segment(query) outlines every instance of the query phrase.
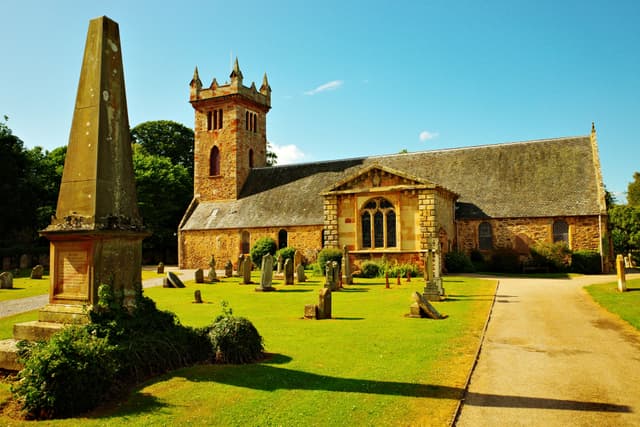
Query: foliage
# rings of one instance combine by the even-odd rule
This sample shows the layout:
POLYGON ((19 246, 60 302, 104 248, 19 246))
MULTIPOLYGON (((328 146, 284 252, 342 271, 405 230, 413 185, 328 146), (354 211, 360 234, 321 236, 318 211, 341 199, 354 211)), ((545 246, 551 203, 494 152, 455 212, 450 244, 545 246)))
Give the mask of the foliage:
POLYGON ((410 263, 406 263, 400 264, 395 263, 392 265, 387 264, 386 269, 386 273, 387 271, 390 277, 398 277, 398 276, 403 278, 407 277, 407 273, 409 273, 411 277, 415 277, 420 274, 420 270, 417 265, 410 263))
POLYGON ((276 250, 275 257, 281 256, 283 260, 283 264, 285 259, 289 259, 294 260, 294 256, 296 249, 293 247, 287 247, 276 250))
POLYGON ((266 159, 266 166, 271 167, 271 166, 275 166, 277 164, 278 158, 277 153, 274 152, 272 144, 269 142, 267 142, 266 159))
POLYGON ((24 349, 27 356, 24 369, 19 373, 20 380, 12 390, 22 403, 23 410, 32 418, 48 418, 68 416, 88 410, 96 406, 111 389, 112 381, 118 370, 116 360, 111 357, 116 348, 109 343, 107 338, 94 336, 87 327, 68 327, 53 336, 49 342, 41 342, 30 348, 24 349))
POLYGON ((628 185, 627 197, 628 205, 631 206, 640 208, 640 172, 635 172, 633 176, 633 181, 630 183, 628 185))
POLYGON ((331 261, 336 261, 340 266, 343 254, 341 250, 337 248, 323 248, 318 254, 318 265, 320 266, 320 270, 324 274, 326 262, 331 261))
POLYGON ((208 334, 215 357, 215 361, 219 363, 240 364, 252 363, 263 358, 263 340, 254 325, 247 318, 233 316, 232 311, 224 300, 222 306, 223 313, 217 317, 209 329, 209 334, 208 334))
POLYGON ((530 247, 530 251, 532 259, 537 265, 549 267, 551 272, 563 272, 568 270, 571 259, 571 252, 568 246, 565 242, 554 242, 556 243, 540 242, 530 247))
POLYGON ((361 277, 367 278, 371 278, 378 277, 382 274, 382 270, 379 264, 374 261, 367 260, 363 262, 360 269, 361 271, 361 277))
POLYGON ((146 152, 152 155, 169 158, 172 164, 181 166, 187 169, 189 176, 193 176, 194 154, 194 134, 193 130, 177 122, 166 120, 159 120, 155 121, 149 121, 141 123, 131 129, 131 136, 132 142, 145 148, 146 152))
POLYGON ((277 245, 274 239, 270 237, 265 237, 258 239, 251 249, 250 252, 250 256, 253 263, 257 266, 261 266, 262 261, 262 257, 267 254, 275 255, 276 251, 277 245))
POLYGON ((191 174, 182 164, 174 164, 170 158, 151 154, 142 146, 133 145, 133 164, 135 176, 138 206, 146 226, 154 233, 143 241, 143 246, 148 262, 167 261, 168 253, 177 253, 177 240, 176 231, 183 215, 192 198, 193 190, 193 183, 191 174))
POLYGON ((591 274, 597 274, 601 272, 602 268, 600 255, 597 251, 589 250, 577 250, 571 254, 571 270, 576 273, 591 274))
POLYGON ((611 229, 611 235, 615 253, 627 253, 630 251, 640 249, 640 207, 629 206, 625 205, 614 205, 608 210, 609 218, 609 222, 611 229))
POLYGON ((464 252, 458 251, 450 251, 445 254, 444 258, 444 262, 447 272, 451 273, 472 272, 474 271, 474 267, 470 259, 464 252))
POLYGON ((384 258, 380 262, 369 260, 363 262, 360 268, 360 272, 359 276, 365 278, 384 277, 386 273, 390 277, 406 277, 408 272, 413 278, 421 273, 419 269, 415 264, 408 263, 400 264, 396 262, 392 263, 387 262, 384 258))
POLYGON ((496 272, 514 273, 520 271, 520 262, 519 255, 513 248, 496 248, 492 254, 489 263, 489 271, 496 272))

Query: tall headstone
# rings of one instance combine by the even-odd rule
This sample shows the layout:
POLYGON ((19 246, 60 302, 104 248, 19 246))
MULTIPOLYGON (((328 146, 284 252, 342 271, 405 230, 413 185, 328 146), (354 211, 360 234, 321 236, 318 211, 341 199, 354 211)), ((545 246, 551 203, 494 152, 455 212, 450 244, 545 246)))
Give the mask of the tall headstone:
POLYGON ((49 303, 39 312, 40 321, 64 323, 84 322, 88 320, 84 306, 98 303, 98 285, 108 284, 121 305, 130 310, 134 309, 136 297, 142 290, 141 272, 142 250, 141 242, 148 234, 144 229, 137 205, 120 39, 118 24, 105 16, 90 21, 65 162, 56 211, 51 223, 41 234, 50 239, 51 265, 49 303))
POLYGON ((353 278, 349 258, 349 252, 348 248, 345 244, 343 247, 342 266, 342 274, 343 282, 349 285, 353 283, 353 278))
POLYGON ((294 275, 293 260, 289 258, 287 258, 284 263, 284 271, 285 285, 293 285, 294 283, 294 275))
POLYGON ((282 274, 283 270, 283 259, 282 255, 278 254, 277 259, 277 268, 276 273, 278 274, 282 274))
POLYGON ((297 266, 301 264, 302 264, 302 254, 299 250, 295 250, 294 254, 293 263, 294 269, 298 270, 297 269, 297 266))
POLYGON ((433 263, 434 259, 434 252, 431 248, 426 251, 424 258, 424 265, 425 287, 423 293, 424 299, 432 301, 440 301, 440 291, 434 279, 434 267, 433 263))
POLYGON ((319 302, 317 308, 317 319, 332 319, 332 304, 331 297, 332 291, 328 288, 323 288, 319 290, 319 302))
POLYGON ((245 258, 243 254, 241 254, 238 256, 237 267, 236 276, 238 277, 242 277, 243 275, 243 266, 244 260, 245 258))
POLYGON ((228 278, 232 277, 233 275, 233 265, 231 261, 229 259, 225 265, 225 277, 228 278))
POLYGON ((338 263, 335 261, 327 261, 325 268, 325 282, 324 287, 329 289, 332 291, 337 291, 338 289, 340 277, 340 271, 338 263))
POLYGON ((208 273, 207 280, 210 284, 211 283, 219 282, 219 279, 217 278, 215 257, 216 256, 212 255, 210 260, 209 265, 210 268, 208 273))
POLYGON ((260 286, 255 289, 257 291, 273 291, 276 289, 272 287, 273 269, 273 257, 271 254, 267 254, 262 257, 261 274, 260 286))
POLYGON ((296 273, 297 279, 298 282, 301 283, 306 282, 306 276, 304 266, 303 264, 298 264, 296 273))
POLYGON ((245 284, 249 284, 254 283, 251 281, 251 277, 252 263, 251 258, 247 257, 243 260, 242 267, 242 283, 245 284))
POLYGON ((157 265, 157 271, 156 269, 157 274, 164 274, 164 264, 165 263, 161 262, 157 265))
POLYGON ((194 278, 195 282, 199 284, 204 283, 204 271, 200 268, 198 269, 196 269, 194 273, 194 278))

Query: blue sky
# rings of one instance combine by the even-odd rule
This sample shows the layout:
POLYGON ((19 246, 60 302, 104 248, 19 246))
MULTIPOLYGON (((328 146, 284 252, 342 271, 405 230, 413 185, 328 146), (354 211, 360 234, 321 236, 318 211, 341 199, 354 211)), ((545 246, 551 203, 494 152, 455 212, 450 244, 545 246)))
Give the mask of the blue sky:
POLYGON ((596 125, 605 184, 622 202, 634 172, 640 170, 640 145, 635 134, 640 118, 640 1, 477 1, 241 1, 67 1, 0 0, 2 59, 0 70, 0 115, 9 115, 9 125, 28 147, 39 145, 49 150, 67 143, 89 19, 106 14, 120 25, 130 121, 132 127, 147 120, 173 120, 193 127, 193 110, 188 102, 189 84, 196 64, 205 87, 215 76, 220 83, 228 80, 232 59, 237 56, 247 85, 260 84, 265 71, 272 89, 272 109, 268 116, 267 137, 279 154, 280 162, 300 162, 445 148, 589 134, 592 120, 596 125))

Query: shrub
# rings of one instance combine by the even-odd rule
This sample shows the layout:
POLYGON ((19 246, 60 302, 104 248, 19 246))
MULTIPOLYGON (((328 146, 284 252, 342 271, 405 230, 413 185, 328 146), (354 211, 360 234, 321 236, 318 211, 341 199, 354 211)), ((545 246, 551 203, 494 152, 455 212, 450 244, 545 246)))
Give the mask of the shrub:
POLYGON ((469 257, 463 252, 455 251, 451 251, 446 253, 444 259, 446 271, 450 273, 473 272, 474 268, 469 257))
POLYGON ((374 261, 364 261, 361 266, 361 277, 368 278, 372 278, 377 277, 383 274, 383 270, 381 268, 379 264, 374 261))
POLYGON ((230 308, 223 301, 223 314, 219 315, 209 329, 209 337, 215 356, 215 360, 220 363, 243 364, 254 362, 262 359, 264 347, 262 338, 253 324, 246 318, 233 316, 230 308))
POLYGON ((554 243, 537 243, 530 248, 532 258, 536 264, 549 267, 550 271, 559 272, 567 271, 571 258, 571 252, 566 243, 564 242, 556 242, 554 243))
POLYGON ((284 247, 286 248, 282 248, 277 251, 276 252, 276 257, 281 256, 284 264, 284 260, 289 259, 294 260, 294 256, 296 249, 292 247, 284 247))
POLYGON ((419 275, 420 271, 418 267, 414 264, 408 263, 403 264, 397 264, 388 267, 386 271, 389 273, 389 277, 397 277, 399 276, 403 278, 407 276, 407 272, 412 276, 410 277, 415 277, 419 275))
POLYGON ((492 254, 490 259, 489 266, 490 270, 494 272, 501 272, 512 273, 519 272, 520 268, 520 260, 519 255, 513 248, 497 248, 492 254))
POLYGON ((341 262, 343 253, 340 249, 336 248, 324 248, 319 252, 318 257, 318 262, 320 269, 324 274, 326 263, 328 261, 336 261, 340 266, 341 262))
POLYGON ((573 272, 587 274, 597 274, 601 272, 601 258, 598 252, 590 250, 579 250, 571 253, 571 268, 573 272))
POLYGON ((485 261, 484 255, 477 249, 475 249, 471 251, 470 255, 470 259, 472 263, 484 263, 485 261))
POLYGON ((277 246, 275 240, 270 237, 265 237, 258 239, 250 251, 250 256, 253 264, 257 266, 261 266, 262 257, 268 253, 272 255, 276 253, 277 246))
POLYGON ((86 411, 98 405, 107 394, 113 385, 112 381, 118 370, 113 354, 116 349, 108 340, 91 334, 87 327, 67 327, 52 337, 48 343, 41 342, 29 349, 24 369, 19 373, 20 381, 11 389, 21 402, 29 418, 44 418, 63 417, 86 411))

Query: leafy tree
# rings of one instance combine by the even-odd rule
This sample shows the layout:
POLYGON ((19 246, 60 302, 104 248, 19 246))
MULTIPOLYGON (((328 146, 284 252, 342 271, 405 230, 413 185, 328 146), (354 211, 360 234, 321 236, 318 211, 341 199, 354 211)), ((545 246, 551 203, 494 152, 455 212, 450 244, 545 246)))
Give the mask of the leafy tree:
POLYGON ((191 175, 185 166, 172 163, 170 158, 148 153, 143 146, 133 144, 133 163, 135 175, 138 205, 145 224, 154 234, 144 240, 143 245, 148 257, 150 249, 153 253, 153 262, 160 260, 167 262, 167 258, 173 256, 177 250, 177 231, 180 220, 192 198, 193 188, 191 175))
POLYGON ((270 142, 267 142, 266 159, 266 166, 271 167, 271 166, 275 166, 277 163, 277 155, 273 150, 273 148, 270 142))
POLYGON ((633 176, 633 181, 628 184, 627 201, 630 206, 640 207, 640 172, 635 172, 633 176))
POLYGON ((626 253, 632 250, 640 249, 640 207, 624 205, 614 205, 608 211, 611 230, 611 235, 613 242, 615 254, 626 253))
POLYGON ((193 130, 177 122, 166 120, 158 120, 144 122, 134 127, 131 131, 132 142, 145 148, 146 152, 152 155, 167 157, 175 164, 183 166, 193 175, 194 147, 194 134, 193 130))

